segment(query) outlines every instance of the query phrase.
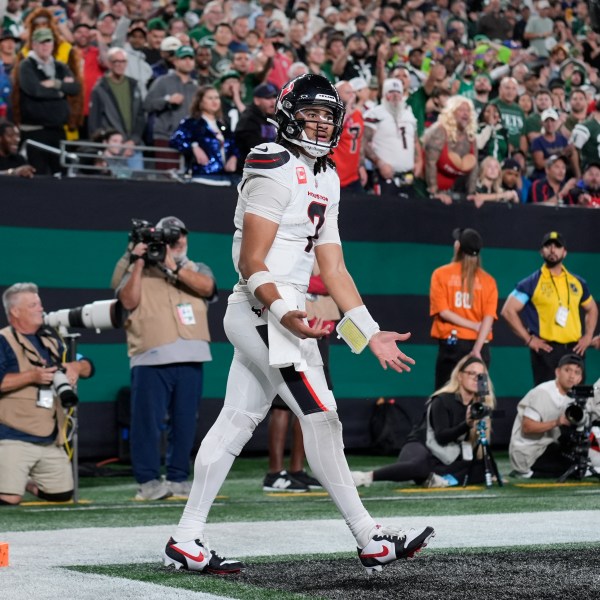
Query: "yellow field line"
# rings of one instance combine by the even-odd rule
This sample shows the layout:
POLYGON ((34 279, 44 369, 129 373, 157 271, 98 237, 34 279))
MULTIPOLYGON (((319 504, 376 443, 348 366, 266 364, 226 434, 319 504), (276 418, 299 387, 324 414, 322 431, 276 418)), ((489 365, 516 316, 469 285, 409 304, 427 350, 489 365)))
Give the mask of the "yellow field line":
POLYGON ((424 488, 420 487, 416 488, 402 488, 393 491, 400 493, 430 493, 454 491, 479 491, 485 488, 482 486, 448 486, 450 487, 436 488, 424 488))

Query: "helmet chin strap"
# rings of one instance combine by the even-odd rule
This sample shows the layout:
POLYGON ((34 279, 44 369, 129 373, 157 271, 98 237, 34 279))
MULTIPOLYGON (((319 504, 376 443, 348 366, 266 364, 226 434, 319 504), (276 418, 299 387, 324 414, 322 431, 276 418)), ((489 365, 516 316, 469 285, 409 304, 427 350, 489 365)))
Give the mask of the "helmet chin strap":
POLYGON ((329 142, 326 146, 310 140, 303 130, 300 139, 291 139, 284 136, 289 141, 299 146, 310 156, 314 158, 319 158, 326 155, 330 152, 331 148, 329 142))

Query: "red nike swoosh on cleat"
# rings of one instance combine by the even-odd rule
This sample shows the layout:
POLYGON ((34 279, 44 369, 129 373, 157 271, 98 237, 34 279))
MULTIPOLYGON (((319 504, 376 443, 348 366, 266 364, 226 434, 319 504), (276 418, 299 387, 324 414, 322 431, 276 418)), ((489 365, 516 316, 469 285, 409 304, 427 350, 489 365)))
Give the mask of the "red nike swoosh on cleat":
POLYGON ((169 546, 174 550, 192 560, 196 562, 202 562, 206 556, 201 552, 196 556, 190 554, 180 549, 173 545, 169 546))
POLYGON ((384 546, 381 551, 381 552, 374 554, 361 554, 362 559, 363 558, 382 558, 388 555, 389 553, 389 548, 385 546, 384 546))

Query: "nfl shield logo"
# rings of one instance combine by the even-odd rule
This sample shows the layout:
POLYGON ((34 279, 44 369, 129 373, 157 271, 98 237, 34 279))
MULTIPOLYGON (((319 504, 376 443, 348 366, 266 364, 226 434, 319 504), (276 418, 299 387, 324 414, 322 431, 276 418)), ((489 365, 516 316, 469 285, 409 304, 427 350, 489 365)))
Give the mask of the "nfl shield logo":
POLYGON ((296 171, 297 179, 299 184, 306 184, 307 182, 307 178, 305 168, 302 166, 298 166, 297 168, 296 166, 296 171))

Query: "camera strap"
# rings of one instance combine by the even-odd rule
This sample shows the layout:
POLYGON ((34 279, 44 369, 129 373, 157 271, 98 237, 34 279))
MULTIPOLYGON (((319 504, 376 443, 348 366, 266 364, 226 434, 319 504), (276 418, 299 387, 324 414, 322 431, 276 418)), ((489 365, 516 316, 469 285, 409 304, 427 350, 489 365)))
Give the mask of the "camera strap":
POLYGON ((54 353, 50 347, 44 345, 41 341, 39 334, 34 334, 38 337, 40 344, 48 353, 50 360, 46 361, 32 342, 28 340, 33 347, 33 349, 26 345, 21 338, 22 334, 18 333, 11 325, 11 331, 14 336, 16 341, 23 350, 25 357, 32 366, 46 368, 53 365, 60 365, 62 362, 59 355, 54 353))

